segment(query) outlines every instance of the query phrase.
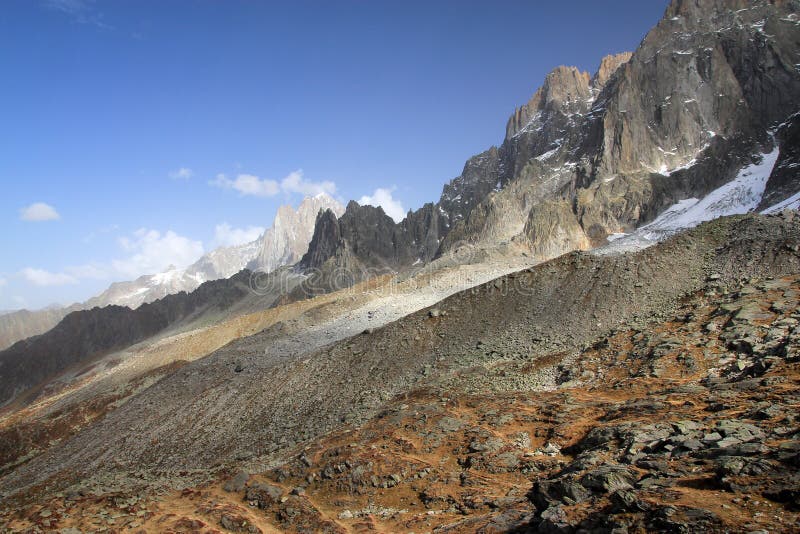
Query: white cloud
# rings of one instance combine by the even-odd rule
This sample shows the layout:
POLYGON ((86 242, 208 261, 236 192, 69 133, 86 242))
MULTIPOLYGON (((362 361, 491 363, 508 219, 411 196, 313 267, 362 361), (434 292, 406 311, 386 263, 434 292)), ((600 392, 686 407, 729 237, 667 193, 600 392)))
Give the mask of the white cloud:
POLYGON ((262 227, 250 226, 246 228, 235 228, 226 222, 215 226, 215 235, 214 242, 215 246, 221 246, 226 247, 239 245, 249 243, 259 238, 266 230, 262 227))
POLYGON ((32 221, 36 222, 41 221, 57 220, 61 217, 52 206, 42 202, 36 202, 20 210, 20 219, 26 221, 32 221))
MULTIPOLYGON (((144 274, 153 274, 162 272, 172 265, 179 268, 185 267, 197 260, 205 252, 202 243, 179 235, 172 231, 162 233, 156 230, 140 229, 128 237, 119 238, 119 244, 128 256, 105 263, 92 262, 64 268, 61 272, 52 272, 42 269, 28 267, 19 272, 21 276, 34 285, 45 287, 77 284, 84 280, 130 279, 136 278, 144 274)), ((4 285, 5 279, 0 277, 0 286, 4 285)))
POLYGON ((230 179, 224 174, 220 174, 208 184, 225 189, 232 189, 237 191, 242 195, 265 197, 276 196, 280 191, 289 194, 295 193, 307 196, 313 196, 321 193, 334 194, 336 190, 335 182, 329 181, 316 182, 305 180, 301 169, 292 172, 280 181, 268 179, 262 179, 257 176, 249 174, 238 174, 235 179, 230 179))
POLYGON ((184 167, 180 167, 180 168, 169 173, 169 177, 173 179, 180 180, 180 179, 187 180, 194 175, 193 171, 189 168, 184 167))
POLYGON ((7 285, 8 282, 7 279, 0 277, 0 288, 7 285))
POLYGON ((336 191, 336 187, 335 183, 331 181, 313 182, 304 179, 302 170, 297 170, 286 176, 281 182, 281 189, 287 193, 298 193, 307 196, 314 196, 322 193, 326 193, 332 196, 336 191))
POLYGON ((119 239, 120 246, 130 255, 125 258, 111 261, 115 271, 124 276, 135 278, 142 275, 162 272, 171 265, 180 268, 186 267, 195 261, 204 253, 203 243, 180 235, 170 230, 164 233, 154 230, 150 230, 142 228, 133 233, 132 238, 124 237, 119 239))
POLYGON ((406 213, 400 201, 393 198, 392 194, 396 187, 376 189, 372 195, 366 195, 361 197, 358 202, 362 205, 369 205, 382 207, 385 213, 389 216, 396 222, 400 222, 405 218, 406 213))
POLYGON ((262 180, 255 175, 245 174, 240 174, 233 180, 229 179, 225 174, 218 174, 215 180, 208 183, 226 189, 233 189, 237 191, 242 195, 249 195, 263 197, 268 197, 276 195, 280 189, 278 182, 266 179, 262 180))
POLYGON ((22 276, 28 281, 35 285, 44 287, 53 286, 59 286, 78 283, 78 280, 74 277, 65 273, 54 273, 42 269, 30 268, 26 268, 21 271, 22 276))

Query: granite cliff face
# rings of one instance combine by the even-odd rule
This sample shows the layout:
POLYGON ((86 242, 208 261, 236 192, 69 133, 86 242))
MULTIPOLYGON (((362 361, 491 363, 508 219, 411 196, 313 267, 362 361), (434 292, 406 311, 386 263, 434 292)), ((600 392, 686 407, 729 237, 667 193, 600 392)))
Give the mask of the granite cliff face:
POLYGON ((701 198, 735 178, 741 169, 759 160, 777 144, 781 154, 764 193, 765 202, 776 203, 800 190, 797 153, 790 143, 796 133, 789 118, 800 109, 800 9, 795 1, 674 0, 635 52, 603 57, 594 76, 567 66, 554 68, 527 104, 517 108, 507 122, 504 142, 468 160, 460 176, 445 185, 438 203, 424 207, 396 225, 350 203, 335 240, 321 232, 308 253, 315 257, 314 246, 322 246, 328 258, 356 257, 357 261, 397 268, 429 260, 466 242, 489 245, 513 239, 530 247, 534 255, 544 259, 572 250, 605 245, 610 234, 630 231, 656 218, 663 210, 684 199, 701 198), (371 228, 369 237, 344 229, 371 228), (777 126, 786 123, 774 137, 777 126))
POLYGON ((313 235, 316 219, 320 211, 331 210, 337 217, 343 214, 344 208, 340 203, 328 195, 323 193, 316 196, 305 198, 296 211, 289 206, 281 206, 276 215, 273 224, 260 239, 258 254, 248 267, 254 270, 261 270, 267 272, 273 271, 279 267, 296 263, 307 251, 313 235))

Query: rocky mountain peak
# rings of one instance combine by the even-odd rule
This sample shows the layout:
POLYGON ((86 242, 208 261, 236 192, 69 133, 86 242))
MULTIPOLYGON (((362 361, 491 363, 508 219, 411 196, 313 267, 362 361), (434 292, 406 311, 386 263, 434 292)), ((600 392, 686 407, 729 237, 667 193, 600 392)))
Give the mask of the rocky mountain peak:
MULTIPOLYGON (((310 269, 318 269, 322 267, 328 259, 334 255, 341 240, 341 235, 337 215, 330 209, 320 210, 315 220, 314 231, 308 250, 301 259, 299 264, 301 268, 310 269)), ((352 204, 359 205, 352 200, 348 205, 349 210, 352 204)))
POLYGON ((629 61, 633 55, 632 52, 623 52, 621 53, 608 55, 602 58, 599 68, 591 80, 591 85, 594 90, 598 92, 603 88, 611 77, 621 66, 629 61))
MULTIPOLYGON (((670 19, 674 17, 689 17, 691 21, 700 21, 721 12, 727 12, 732 13, 736 11, 748 9, 754 4, 751 0, 673 0, 667 8, 665 14, 665 19, 670 19)), ((792 3, 791 0, 778 1, 770 2, 782 8, 792 3)))
POLYGON ((588 73, 571 66, 559 66, 552 70, 546 77, 542 89, 542 101, 540 105, 544 107, 559 107, 566 103, 581 99, 585 99, 589 96, 588 89, 590 78, 588 73))
POLYGON ((580 71, 577 67, 559 66, 554 69, 546 76, 543 84, 534 94, 528 103, 516 109, 507 122, 506 131, 506 138, 513 137, 538 117, 542 112, 558 110, 567 113, 574 112, 575 108, 585 106, 585 102, 591 97, 590 90, 590 77, 588 73, 580 71))
MULTIPOLYGON (((508 119, 503 143, 467 160, 461 174, 445 185, 438 203, 412 213, 400 225, 381 224, 380 238, 366 239, 363 231, 349 231, 339 220, 343 258, 358 258, 374 265, 379 257, 388 265, 409 265, 430 259, 464 242, 490 244, 517 238, 529 243, 534 256, 542 259, 578 248, 602 246, 611 234, 626 233, 651 221, 674 204, 689 199, 700 199, 736 178, 741 170, 772 151, 777 140, 781 154, 790 154, 791 135, 773 135, 776 126, 800 109, 800 55, 800 14, 796 2, 757 0, 736 3, 719 0, 674 0, 663 18, 646 36, 636 51, 605 56, 593 77, 575 67, 558 67, 549 73, 531 99, 508 119)), ((765 197, 777 202, 797 190, 796 181, 781 179, 770 180, 765 197)), ((352 208, 353 219, 372 231, 381 219, 352 208)), ((795 159, 783 157, 780 168, 790 169, 795 159)))
POLYGON ((251 268, 269 272, 273 271, 279 267, 297 262, 307 251, 314 233, 315 224, 321 211, 330 211, 334 214, 334 218, 344 212, 344 207, 329 195, 324 193, 313 196, 306 197, 295 210, 290 206, 281 206, 278 210, 272 228, 268 229, 261 238, 260 249, 254 261, 250 263, 251 268))

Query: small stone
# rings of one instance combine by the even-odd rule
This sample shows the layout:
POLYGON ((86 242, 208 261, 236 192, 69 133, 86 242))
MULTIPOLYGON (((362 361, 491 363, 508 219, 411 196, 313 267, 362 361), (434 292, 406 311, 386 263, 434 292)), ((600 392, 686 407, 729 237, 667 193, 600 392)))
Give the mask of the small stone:
POLYGON ((223 487, 224 491, 229 492, 237 492, 243 490, 250 476, 248 473, 242 471, 236 474, 233 478, 226 482, 223 487))

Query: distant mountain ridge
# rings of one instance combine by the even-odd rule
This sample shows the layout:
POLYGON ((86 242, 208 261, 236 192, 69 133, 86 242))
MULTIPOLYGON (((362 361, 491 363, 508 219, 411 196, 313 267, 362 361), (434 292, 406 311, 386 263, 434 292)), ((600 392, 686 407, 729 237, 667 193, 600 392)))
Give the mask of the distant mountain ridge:
POLYGON ((306 251, 312 236, 317 214, 321 210, 329 210, 340 216, 344 211, 344 206, 329 195, 323 193, 304 198, 296 210, 288 205, 279 207, 272 225, 256 240, 242 245, 218 248, 204 255, 186 269, 171 268, 161 273, 144 275, 132 281, 115 282, 100 294, 84 302, 61 308, 50 308, 34 311, 22 310, 6 312, 0 316, 0 350, 8 347, 17 341, 49 331, 70 312, 114 305, 135 309, 144 304, 181 292, 192 292, 204 282, 228 278, 245 269, 271 272, 280 267, 295 263, 306 251))

